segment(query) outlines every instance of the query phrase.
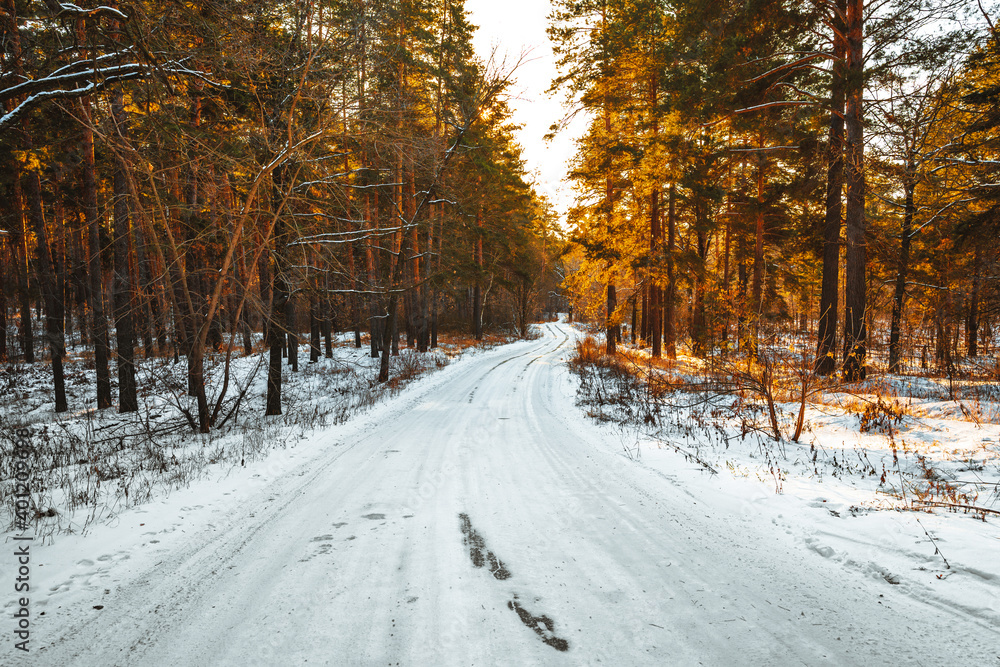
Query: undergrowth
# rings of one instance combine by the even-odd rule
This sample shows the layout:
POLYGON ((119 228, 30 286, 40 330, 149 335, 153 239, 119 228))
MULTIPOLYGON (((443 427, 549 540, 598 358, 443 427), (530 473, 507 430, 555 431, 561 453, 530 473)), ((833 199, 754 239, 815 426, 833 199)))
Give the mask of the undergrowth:
MULTIPOLYGON (((615 356, 605 356, 602 343, 591 335, 579 339, 570 366, 579 379, 578 402, 592 418, 641 433, 661 446, 672 447, 709 470, 725 467, 743 476, 755 475, 780 493, 789 472, 820 478, 828 476, 874 490, 872 506, 914 509, 941 507, 982 516, 1000 513, 995 508, 1000 501, 1000 446, 986 438, 980 452, 948 452, 940 444, 917 446, 898 439, 902 430, 924 428, 897 380, 886 397, 878 394, 877 385, 890 383, 877 377, 853 386, 814 373, 808 356, 774 346, 761 346, 755 355, 670 360, 654 358, 624 346, 615 356), (799 438, 813 428, 805 415, 855 418, 855 432, 867 439, 833 448, 831 438, 811 436, 803 443, 799 438), (741 456, 758 461, 753 468, 729 459, 737 446, 741 456), (877 497, 895 499, 888 506, 877 497)), ((992 395, 986 385, 976 385, 978 395, 992 395)))
MULTIPOLYGON (((216 466, 244 466, 314 430, 339 424, 390 396, 427 371, 447 365, 450 357, 440 352, 423 355, 407 352, 391 359, 391 382, 378 384, 371 369, 334 358, 311 364, 303 360, 296 374, 283 367, 283 415, 266 417, 262 414, 266 368, 259 355, 242 359, 231 369, 230 390, 221 402, 217 427, 207 434, 194 433, 190 421, 192 402, 186 391, 186 364, 154 359, 140 362, 140 411, 130 414, 92 408, 57 416, 44 406, 49 390, 39 369, 13 364, 0 371, 0 385, 6 389, 0 401, 0 484, 5 498, 14 497, 14 431, 27 428, 30 433, 30 518, 37 536, 46 537, 65 532, 83 532, 96 521, 105 521, 126 508, 149 501, 158 494, 185 487, 216 466)), ((79 391, 74 404, 86 404, 89 387, 85 358, 67 363, 68 383, 79 391)), ((14 503, 0 504, 0 524, 9 530, 14 526, 14 503)), ((206 369, 208 386, 217 388, 222 366, 218 361, 206 369)), ((456 355, 463 347, 460 342, 450 347, 456 355)))

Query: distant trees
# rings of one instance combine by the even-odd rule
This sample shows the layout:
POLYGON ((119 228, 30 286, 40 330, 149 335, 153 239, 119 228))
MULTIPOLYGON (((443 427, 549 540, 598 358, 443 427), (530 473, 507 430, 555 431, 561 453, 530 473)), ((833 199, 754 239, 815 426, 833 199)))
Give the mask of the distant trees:
POLYGON ((239 339, 250 354, 256 329, 270 352, 266 414, 281 414, 282 360, 298 368, 298 336, 306 330, 313 362, 325 337, 328 356, 334 328, 351 330, 357 345, 367 329, 373 355, 382 354, 381 380, 388 380, 388 356, 398 352, 398 332, 421 352, 435 346, 444 318, 480 334, 484 324, 509 324, 523 333, 552 261, 552 215, 526 181, 504 101, 505 74, 491 71, 472 54, 470 26, 460 0, 358 0, 196 5, 160 0, 93 8, 3 0, 1 19, 4 35, 0 77, 0 187, 3 191, 3 332, 20 331, 18 345, 5 347, 8 359, 34 362, 33 311, 44 314, 46 350, 55 378, 56 409, 67 409, 60 372, 68 331, 93 350, 98 408, 116 406, 123 412, 139 409, 137 370, 144 355, 186 358, 192 426, 206 432, 217 422, 223 388, 206 388, 205 361, 214 353, 228 354, 239 339))
POLYGON ((597 0, 557 3, 550 32, 564 74, 553 84, 592 119, 573 168, 581 205, 571 213, 582 257, 578 272, 569 281, 584 309, 596 315, 595 285, 604 282, 624 293, 608 322, 632 321, 636 336, 660 356, 661 341, 682 333, 694 355, 727 354, 738 349, 755 355, 762 324, 779 325, 816 335, 815 371, 827 375, 839 367, 846 380, 862 380, 873 343, 879 362, 899 371, 920 340, 933 339, 940 366, 955 352, 959 325, 967 332, 966 354, 978 355, 983 291, 996 267, 996 244, 965 245, 969 230, 990 218, 982 213, 988 184, 976 190, 971 181, 992 159, 989 86, 982 86, 992 41, 966 3, 927 3, 905 0, 874 4, 853 0, 791 4, 765 0, 748 3, 681 1, 668 4, 597 0), (960 265, 973 280, 962 286, 949 277, 960 265), (907 298, 921 293, 919 312, 906 313, 907 298), (958 75, 971 44, 981 45, 958 75))

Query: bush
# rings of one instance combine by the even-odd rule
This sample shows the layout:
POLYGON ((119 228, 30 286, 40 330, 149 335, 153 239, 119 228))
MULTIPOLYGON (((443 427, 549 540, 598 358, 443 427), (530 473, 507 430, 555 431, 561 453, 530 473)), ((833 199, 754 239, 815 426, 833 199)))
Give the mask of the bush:
POLYGON ((595 364, 601 361, 603 354, 601 346, 597 340, 590 335, 578 340, 576 344, 576 355, 573 361, 578 364, 595 364))
POLYGON ((896 428, 902 423, 904 415, 902 411, 890 403, 884 402, 880 396, 876 401, 867 405, 862 413, 858 415, 860 424, 860 432, 865 433, 873 431, 892 436, 896 428))

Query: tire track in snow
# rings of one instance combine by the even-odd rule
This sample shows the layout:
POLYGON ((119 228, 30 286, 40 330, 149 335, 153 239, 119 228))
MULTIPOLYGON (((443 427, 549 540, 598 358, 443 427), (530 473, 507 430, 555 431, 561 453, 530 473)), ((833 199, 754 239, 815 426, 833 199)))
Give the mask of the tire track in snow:
MULTIPOLYGON (((330 438, 350 444, 315 449, 305 462, 243 498, 241 507, 213 520, 218 527, 195 526, 154 565, 127 576, 99 614, 89 609, 49 610, 38 636, 57 641, 32 656, 38 666, 325 664, 343 665, 596 664, 817 664, 992 664, 998 634, 915 602, 884 583, 866 581, 801 548, 784 530, 707 498, 704 484, 687 490, 618 455, 614 430, 593 425, 572 404, 572 389, 556 327, 546 326, 544 340, 494 350, 461 361, 412 386, 372 417, 329 430, 330 438), (475 531, 501 548, 506 579, 496 578, 488 553, 481 554, 492 575, 480 577, 454 523, 461 512, 476 519, 475 531), (543 643, 546 638, 566 639, 568 652, 543 643), (507 362, 540 354, 520 367, 507 362)), ((129 567, 116 564, 113 576, 129 575, 129 567)))
MULTIPOLYGON (((467 514, 463 512, 459 514, 464 543, 467 548, 474 567, 482 569, 488 562, 490 572, 495 580, 502 581, 510 578, 511 574, 503 562, 491 551, 486 548, 484 539, 473 527, 467 514)), ((518 594, 516 592, 507 603, 508 608, 516 613, 521 622, 535 633, 547 645, 559 651, 565 652, 569 650, 569 643, 564 639, 555 636, 555 623, 546 615, 534 616, 521 605, 518 594)))

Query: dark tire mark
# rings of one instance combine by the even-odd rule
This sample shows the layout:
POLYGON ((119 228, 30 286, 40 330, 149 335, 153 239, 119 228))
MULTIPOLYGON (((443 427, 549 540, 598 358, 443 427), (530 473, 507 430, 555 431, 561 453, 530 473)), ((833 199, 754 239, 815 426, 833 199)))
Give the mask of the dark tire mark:
POLYGON ((515 611, 524 625, 536 633, 542 640, 546 644, 562 652, 568 651, 569 647, 568 641, 555 636, 554 629, 554 623, 547 615, 534 616, 519 604, 517 596, 512 600, 507 602, 508 608, 515 611))
POLYGON ((459 517, 461 521, 461 528, 463 535, 463 543, 469 548, 470 558, 475 568, 483 568, 488 562, 490 571, 494 578, 498 580, 505 580, 510 578, 511 574, 502 561, 496 557, 494 553, 486 548, 485 541, 481 535, 475 531, 467 514, 461 513, 459 517))
POLYGON ((536 350, 530 350, 524 353, 510 357, 496 364, 487 371, 488 373, 494 370, 500 366, 519 358, 525 356, 534 352, 536 350))
MULTIPOLYGON (((491 573, 496 580, 505 580, 511 577, 511 573, 500 559, 491 551, 486 548, 485 540, 472 526, 470 519, 466 513, 460 513, 461 530, 463 534, 463 543, 469 550, 470 558, 475 568, 482 568, 488 565, 491 573)), ((546 644, 559 651, 566 652, 569 648, 569 641, 555 636, 555 625, 553 620, 545 615, 535 616, 521 606, 518 596, 514 594, 513 599, 507 602, 508 608, 515 612, 523 624, 530 629, 546 644)))
MULTIPOLYGON (((531 365, 540 359, 552 354, 554 354, 569 340, 567 335, 556 347, 533 358, 522 368, 515 379, 515 383, 521 380, 531 365)), ((516 392, 516 386, 512 389, 516 392)), ((523 354, 518 356, 524 356, 523 354)))

